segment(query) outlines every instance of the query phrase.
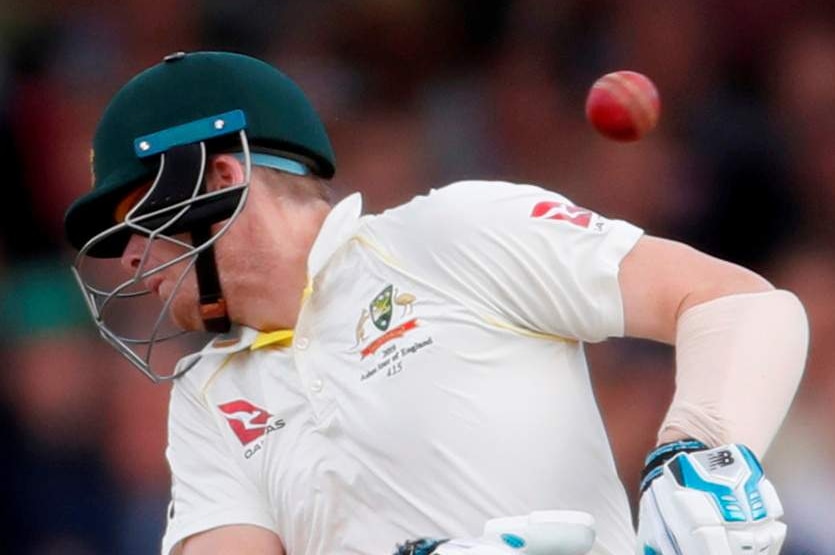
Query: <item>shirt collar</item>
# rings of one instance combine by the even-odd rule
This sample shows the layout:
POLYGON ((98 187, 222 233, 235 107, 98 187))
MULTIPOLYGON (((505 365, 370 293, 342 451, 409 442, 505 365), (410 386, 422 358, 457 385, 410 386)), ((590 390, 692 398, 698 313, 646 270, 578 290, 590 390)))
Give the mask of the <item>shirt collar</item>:
POLYGON ((214 337, 203 349, 200 354, 204 355, 211 354, 229 354, 251 347, 256 341, 259 335, 259 331, 242 325, 235 325, 229 332, 214 337))
POLYGON ((358 227, 362 208, 362 199, 361 194, 357 192, 350 195, 342 200, 333 207, 324 222, 315 240, 308 258, 308 275, 311 279, 320 272, 337 249, 348 240, 358 227))
POLYGON ((247 349, 256 350, 269 346, 280 347, 286 347, 291 344, 294 336, 293 330, 285 329, 263 332, 241 325, 235 325, 228 333, 219 335, 212 339, 197 355, 199 356, 213 354, 229 354, 247 349))

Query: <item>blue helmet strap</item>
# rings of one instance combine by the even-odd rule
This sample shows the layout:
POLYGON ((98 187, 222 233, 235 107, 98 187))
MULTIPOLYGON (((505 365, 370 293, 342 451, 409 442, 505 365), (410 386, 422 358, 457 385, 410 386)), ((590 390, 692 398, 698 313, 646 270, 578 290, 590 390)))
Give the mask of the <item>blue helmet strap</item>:
MULTIPOLYGON (((252 151, 250 157, 252 165, 261 166, 283 171, 292 174, 302 176, 308 175, 312 172, 306 165, 300 162, 278 154, 252 151)), ((241 162, 244 163, 246 158, 242 152, 237 152, 232 155, 241 162)))

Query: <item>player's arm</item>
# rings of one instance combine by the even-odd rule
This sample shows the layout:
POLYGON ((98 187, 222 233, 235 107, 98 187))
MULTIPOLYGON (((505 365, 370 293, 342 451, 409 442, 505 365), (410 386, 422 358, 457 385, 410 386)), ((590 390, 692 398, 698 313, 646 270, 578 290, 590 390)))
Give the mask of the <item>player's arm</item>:
POLYGON ((784 417, 794 395, 804 367, 808 338, 808 326, 803 306, 792 293, 775 289, 764 279, 752 271, 707 255, 681 243, 644 236, 622 262, 619 277, 623 302, 626 335, 676 343, 676 394, 658 437, 660 443, 692 436, 712 447, 731 442, 745 443, 759 456, 763 455, 784 417))
POLYGON ((730 294, 766 292, 774 289, 772 285, 756 273, 740 266, 708 255, 679 242, 645 235, 622 261, 619 276, 624 307, 625 331, 627 336, 651 339, 674 344, 678 318, 688 309, 699 304, 730 294))
POLYGON ((196 555, 212 553, 227 555, 284 555, 273 514, 268 504, 265 493, 246 474, 236 458, 240 453, 236 445, 230 446, 223 434, 224 430, 211 416, 212 401, 207 402, 203 394, 201 372, 218 368, 216 359, 204 356, 201 360, 208 367, 197 366, 173 384, 169 414, 167 458, 171 469, 172 498, 168 509, 166 530, 162 540, 161 551, 162 555, 181 554, 196 555))
POLYGON ((623 302, 625 335, 674 343, 676 348, 676 392, 658 435, 658 447, 648 456, 642 479, 637 552, 647 554, 726 555, 752 552, 777 555, 785 535, 785 525, 778 521, 783 511, 771 483, 765 478, 757 457, 763 455, 785 416, 798 385, 805 362, 808 339, 808 325, 804 309, 793 293, 777 290, 752 271, 709 256, 680 243, 644 236, 622 262, 619 277, 623 302))
POLYGON ((174 551, 174 555, 285 555, 282 543, 276 534, 262 527, 247 525, 233 525, 212 529, 192 536, 183 541, 180 548, 174 551))

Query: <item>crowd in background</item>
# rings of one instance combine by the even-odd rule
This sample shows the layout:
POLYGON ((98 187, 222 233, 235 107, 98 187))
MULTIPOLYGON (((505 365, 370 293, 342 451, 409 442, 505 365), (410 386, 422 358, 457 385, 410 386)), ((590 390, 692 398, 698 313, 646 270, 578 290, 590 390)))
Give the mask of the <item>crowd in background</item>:
MULTIPOLYGON (((336 197, 362 190, 366 212, 376 212, 457 179, 480 178, 539 184, 607 216, 629 220, 652 234, 683 240, 711 254, 749 266, 778 286, 796 292, 806 305, 812 329, 808 367, 789 417, 763 462, 784 503, 789 532, 785 555, 835 554, 832 504, 835 500, 835 317, 835 32, 835 4, 829 1, 687 0, 290 0, 12 1, 0 7, 0 159, 4 170, 0 219, 0 554, 156 554, 165 516, 170 481, 164 457, 168 385, 154 386, 97 337, 69 270, 74 254, 62 238, 62 217, 70 201, 90 187, 90 142, 98 117, 110 96, 132 75, 177 50, 227 49, 264 57, 299 82, 323 116, 337 154, 336 197), (584 96, 595 78, 615 69, 633 69, 651 76, 662 94, 660 126, 643 141, 626 144, 601 139, 583 119, 584 96)), ((588 347, 594 383, 622 477, 634 504, 640 469, 674 388, 674 352, 669 346, 619 339, 588 347)))

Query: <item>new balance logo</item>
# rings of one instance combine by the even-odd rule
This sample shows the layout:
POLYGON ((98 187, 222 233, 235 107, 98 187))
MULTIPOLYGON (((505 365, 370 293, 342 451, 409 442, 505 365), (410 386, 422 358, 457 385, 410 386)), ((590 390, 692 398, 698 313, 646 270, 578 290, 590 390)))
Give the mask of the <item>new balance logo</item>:
POLYGON ((728 449, 709 454, 708 459, 710 470, 714 470, 718 468, 732 465, 735 461, 735 460, 732 454, 728 449))

